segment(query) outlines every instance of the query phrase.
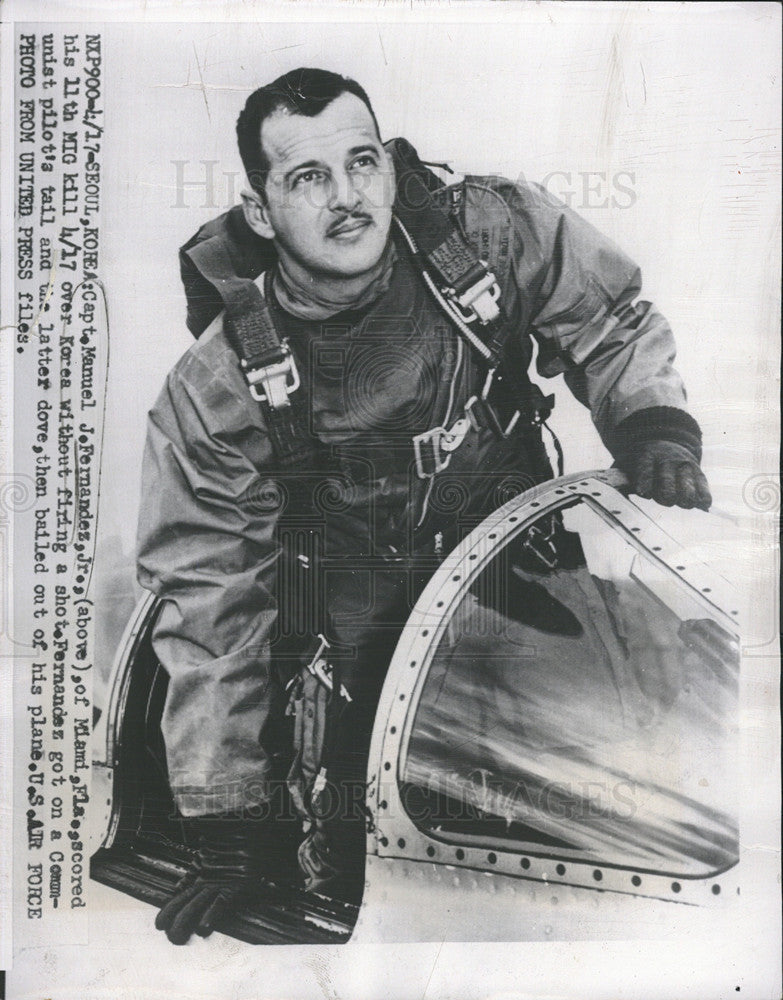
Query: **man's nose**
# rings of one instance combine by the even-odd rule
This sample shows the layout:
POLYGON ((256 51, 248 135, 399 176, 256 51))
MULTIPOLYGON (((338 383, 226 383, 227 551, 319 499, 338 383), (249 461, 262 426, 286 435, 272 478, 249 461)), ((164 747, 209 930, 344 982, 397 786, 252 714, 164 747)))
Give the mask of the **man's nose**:
POLYGON ((353 176, 347 171, 341 171, 332 174, 330 190, 329 206, 332 210, 349 212, 355 210, 361 200, 360 194, 353 176))

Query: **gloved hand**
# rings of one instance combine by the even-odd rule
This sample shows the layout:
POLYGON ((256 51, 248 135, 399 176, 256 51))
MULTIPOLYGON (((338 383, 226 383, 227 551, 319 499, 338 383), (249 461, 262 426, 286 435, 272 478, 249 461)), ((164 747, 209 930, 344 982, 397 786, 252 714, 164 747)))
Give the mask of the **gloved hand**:
POLYGON ((194 932, 203 937, 208 936, 225 913, 251 897, 258 890, 260 878, 270 866, 264 850, 269 838, 261 829, 267 825, 262 821, 208 817, 195 820, 199 834, 198 856, 194 866, 177 885, 173 896, 158 913, 155 922, 156 929, 164 930, 172 944, 185 944, 194 932))
POLYGON ((707 511, 712 503, 712 499, 707 481, 694 455, 682 445, 667 441, 650 441, 640 445, 630 465, 629 476, 632 492, 644 498, 652 499, 665 506, 677 506, 688 509, 696 507, 707 511))

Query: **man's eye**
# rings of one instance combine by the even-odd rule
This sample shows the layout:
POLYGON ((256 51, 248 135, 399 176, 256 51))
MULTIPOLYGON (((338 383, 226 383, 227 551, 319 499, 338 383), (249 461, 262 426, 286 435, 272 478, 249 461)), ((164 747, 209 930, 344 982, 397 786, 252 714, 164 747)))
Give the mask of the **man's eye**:
POLYGON ((354 168, 373 167, 377 165, 375 157, 369 154, 366 154, 356 158, 352 163, 350 167, 354 168))
POLYGON ((307 184, 315 182, 322 177, 322 171, 310 170, 298 175, 297 175, 294 181, 294 186, 298 186, 301 184, 307 184))

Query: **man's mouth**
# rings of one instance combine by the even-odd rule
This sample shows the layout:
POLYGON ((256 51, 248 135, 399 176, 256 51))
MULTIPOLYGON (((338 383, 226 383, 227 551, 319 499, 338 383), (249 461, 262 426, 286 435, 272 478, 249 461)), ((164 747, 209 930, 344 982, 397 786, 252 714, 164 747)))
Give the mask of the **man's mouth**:
POLYGON ((372 224, 372 219, 368 217, 351 217, 331 227, 328 231, 327 235, 331 238, 346 239, 356 235, 372 224))

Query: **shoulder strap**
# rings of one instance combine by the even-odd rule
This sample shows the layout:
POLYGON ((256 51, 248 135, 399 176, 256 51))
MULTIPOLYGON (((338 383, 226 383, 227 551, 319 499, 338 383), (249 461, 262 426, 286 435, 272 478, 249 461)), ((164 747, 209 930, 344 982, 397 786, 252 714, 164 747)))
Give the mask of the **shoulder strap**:
MULTIPOLYGON (((286 467, 309 461, 316 451, 315 441, 308 431, 306 409, 301 399, 293 396, 301 384, 295 361, 287 342, 278 336, 267 301, 268 287, 263 295, 258 280, 238 276, 224 241, 217 235, 199 243, 190 250, 190 258, 219 294, 225 309, 224 329, 228 340, 238 357, 242 371, 253 397, 261 404, 277 462, 286 467)), ((269 279, 266 271, 263 284, 269 279)))
POLYGON ((504 349, 511 331, 511 325, 502 307, 498 282, 487 263, 478 257, 465 236, 460 221, 461 197, 452 198, 449 210, 439 202, 427 175, 435 176, 423 166, 412 146, 405 139, 394 139, 389 144, 398 172, 394 215, 395 221, 434 299, 486 368, 487 376, 480 398, 475 401, 475 410, 481 410, 496 433, 505 436, 522 420, 523 424, 542 423, 548 419, 554 404, 554 396, 545 396, 525 371, 518 372, 505 362, 504 349))
POLYGON ((397 138, 386 144, 394 159, 397 172, 397 191, 394 209, 395 220, 419 267, 434 284, 426 282, 443 309, 440 294, 445 298, 446 311, 472 349, 491 367, 497 367, 508 331, 499 302, 499 288, 486 263, 479 259, 463 234, 453 202, 443 206, 434 196, 436 191, 428 180, 435 175, 426 169, 408 140, 397 138), (475 327, 482 328, 479 335, 475 327))
POLYGON ((225 307, 223 300, 209 276, 208 261, 199 256, 198 248, 202 243, 213 240, 222 244, 231 264, 231 273, 236 277, 253 279, 273 266, 276 256, 272 243, 257 236, 250 228, 245 220, 242 205, 237 205, 203 225, 179 250, 180 271, 187 302, 187 327, 197 339, 212 321, 225 307))

